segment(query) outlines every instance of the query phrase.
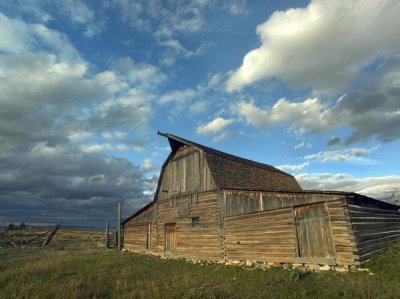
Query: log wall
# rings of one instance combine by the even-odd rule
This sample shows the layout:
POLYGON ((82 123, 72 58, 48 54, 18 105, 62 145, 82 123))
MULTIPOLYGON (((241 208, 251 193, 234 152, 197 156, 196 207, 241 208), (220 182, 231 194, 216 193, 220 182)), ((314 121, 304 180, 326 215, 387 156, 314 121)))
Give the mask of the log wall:
POLYGON ((125 222, 123 226, 123 235, 124 233, 123 242, 123 248, 128 250, 139 251, 152 250, 156 243, 156 219, 157 205, 153 204, 134 217, 125 222))
POLYGON ((139 251, 151 250, 151 245, 152 223, 136 223, 134 224, 128 224, 124 226, 124 241, 123 248, 128 250, 139 251))
POLYGON ((290 208, 276 210, 226 217, 224 220, 224 238, 226 259, 235 260, 244 260, 267 261, 295 263, 296 259, 296 254, 295 235, 293 230, 292 213, 290 208))
POLYGON ((358 265, 372 254, 383 250, 400 236, 400 212, 394 208, 377 203, 374 208, 373 201, 356 201, 346 194, 291 193, 236 191, 212 191, 200 193, 197 192, 160 200, 125 223, 124 228, 124 248, 143 251, 147 248, 154 252, 165 253, 165 224, 176 226, 176 247, 171 254, 177 257, 211 260, 252 260, 264 262, 295 263, 324 263, 340 265, 358 265), (321 206, 325 208, 324 217, 328 217, 329 229, 319 230, 330 235, 334 249, 329 252, 329 259, 305 258, 299 254, 299 234, 296 219, 296 211, 312 206, 321 206), (148 233, 151 237, 149 241, 148 233))
POLYGON ((296 263, 325 263, 341 265, 348 265, 359 264, 354 234, 349 218, 344 195, 336 194, 259 192, 241 191, 223 191, 221 197, 221 203, 224 225, 226 258, 231 259, 253 259, 259 261, 266 261, 296 263), (334 246, 334 257, 330 259, 303 258, 299 256, 298 247, 297 235, 294 211, 295 207, 324 202, 329 216, 331 236, 334 246))
POLYGON ((359 204, 351 203, 348 206, 348 210, 357 245, 357 250, 361 261, 369 259, 371 254, 379 252, 386 249, 389 245, 391 243, 397 240, 400 236, 400 213, 398 210, 379 208, 380 207, 364 206, 359 204))
POLYGON ((218 260, 223 259, 222 236, 221 237, 220 222, 218 200, 218 192, 206 192, 198 194, 193 194, 175 198, 167 199, 158 202, 157 240, 157 252, 163 253, 165 250, 165 233, 164 228, 166 224, 176 223, 176 252, 173 254, 177 257, 185 257, 197 259, 201 259, 218 260), (192 226, 193 218, 199 217, 199 225, 192 226))
POLYGON ((336 264, 341 265, 359 265, 359 257, 357 254, 357 252, 354 234, 351 225, 348 212, 346 206, 346 198, 340 199, 335 199, 327 201, 328 209, 331 225, 334 244, 336 255, 336 264))

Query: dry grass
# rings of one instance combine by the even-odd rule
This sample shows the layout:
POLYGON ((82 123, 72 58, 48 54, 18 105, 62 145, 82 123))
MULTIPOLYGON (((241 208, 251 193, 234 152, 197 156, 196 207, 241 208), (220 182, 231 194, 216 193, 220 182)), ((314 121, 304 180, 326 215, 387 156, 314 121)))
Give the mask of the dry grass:
POLYGON ((300 277, 295 272, 280 269, 262 270, 245 270, 237 267, 217 265, 193 265, 181 260, 163 260, 155 257, 104 249, 100 232, 61 231, 49 248, 0 249, 0 298, 7 298, 300 298, 400 298, 400 243, 394 246, 386 253, 376 256, 368 265, 375 274, 361 273, 309 273, 300 277))

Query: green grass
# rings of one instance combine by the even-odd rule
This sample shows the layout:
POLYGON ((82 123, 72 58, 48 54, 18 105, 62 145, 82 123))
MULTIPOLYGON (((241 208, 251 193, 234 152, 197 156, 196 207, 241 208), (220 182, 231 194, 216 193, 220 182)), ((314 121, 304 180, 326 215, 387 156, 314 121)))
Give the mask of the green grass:
POLYGON ((61 231, 49 248, 0 249, 0 298, 7 298, 300 298, 400 298, 400 243, 395 244, 386 253, 375 256, 367 265, 375 275, 370 275, 366 272, 348 273, 303 273, 275 268, 268 270, 254 269, 246 270, 239 267, 207 264, 194 265, 181 260, 164 260, 156 257, 105 249, 99 232, 75 232, 61 231))

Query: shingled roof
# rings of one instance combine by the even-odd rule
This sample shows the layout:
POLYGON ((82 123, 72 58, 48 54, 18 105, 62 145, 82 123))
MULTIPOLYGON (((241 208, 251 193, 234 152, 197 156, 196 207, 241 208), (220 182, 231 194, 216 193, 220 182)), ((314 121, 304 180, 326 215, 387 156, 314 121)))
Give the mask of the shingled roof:
POLYGON ((158 134, 168 138, 171 148, 173 153, 184 145, 197 147, 204 152, 211 172, 215 182, 216 186, 220 189, 251 190, 258 191, 301 191, 302 189, 296 180, 293 176, 278 169, 270 165, 265 164, 246 159, 223 152, 191 141, 171 134, 158 132, 158 134))

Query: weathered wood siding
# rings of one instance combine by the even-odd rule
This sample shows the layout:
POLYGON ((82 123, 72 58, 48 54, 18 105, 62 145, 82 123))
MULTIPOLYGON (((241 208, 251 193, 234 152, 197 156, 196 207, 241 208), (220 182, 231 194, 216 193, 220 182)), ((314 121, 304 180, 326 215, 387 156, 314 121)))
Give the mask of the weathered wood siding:
POLYGON ((359 255, 361 261, 369 259, 370 255, 372 254, 386 249, 390 243, 397 240, 400 236, 400 212, 396 210, 386 209, 377 207, 357 205, 355 204, 349 204, 348 209, 352 226, 357 244, 358 255, 359 255))
POLYGON ((169 162, 165 167, 162 178, 160 178, 161 182, 158 196, 158 200, 161 200, 182 195, 187 193, 204 192, 216 189, 215 183, 212 176, 204 154, 201 150, 196 149, 192 147, 185 146, 178 150, 169 162))
POLYGON ((285 262, 294 263, 296 260, 296 253, 295 236, 293 228, 292 212, 290 208, 284 208, 270 211, 266 211, 228 217, 224 218, 224 238, 226 259, 235 260, 247 260, 264 261, 285 262))
POLYGON ((350 265, 359 264, 359 258, 356 253, 356 247, 354 234, 352 230, 351 225, 346 207, 346 202, 344 198, 340 199, 334 199, 327 202, 329 215, 330 219, 332 232, 334 243, 336 255, 336 263, 339 265, 350 265))
POLYGON ((185 257, 199 259, 204 259, 217 260, 223 258, 222 241, 220 226, 219 210, 218 203, 218 192, 203 192, 205 193, 193 194, 175 198, 161 200, 158 202, 157 241, 157 252, 165 252, 165 224, 176 224, 176 250, 174 254, 177 257, 185 257), (198 226, 192 227, 192 218, 199 217, 200 223, 198 226))
POLYGON ((142 223, 149 222, 150 222, 154 223, 156 220, 156 204, 153 204, 153 205, 133 218, 126 222, 126 224, 142 223))
POLYGON ((338 194, 296 193, 259 192, 241 191, 223 191, 221 198, 221 214, 225 216, 223 220, 224 224, 225 248, 227 259, 253 259, 261 261, 290 262, 320 262, 335 263, 339 265, 351 265, 359 263, 354 235, 346 208, 345 196, 338 194), (327 212, 326 219, 329 223, 326 233, 333 244, 333 248, 330 249, 332 258, 326 259, 317 257, 303 258, 298 247, 301 240, 296 240, 299 236, 297 232, 294 208, 302 205, 323 204, 327 212), (273 249, 282 248, 282 250, 270 251, 273 249), (274 240, 275 235, 278 239, 274 240))
POLYGON ((125 222, 123 226, 123 248, 126 249, 136 251, 152 250, 156 243, 156 216, 157 208, 155 203, 139 214, 125 222))
POLYGON ((334 200, 340 198, 344 198, 344 196, 333 194, 303 193, 266 192, 243 191, 227 190, 223 192, 222 213, 223 216, 231 216, 255 212, 281 208, 327 201, 334 200))
POLYGON ((136 223, 134 224, 129 224, 124 226, 124 243, 123 248, 130 250, 136 251, 140 251, 151 250, 152 244, 152 223, 136 223))
POLYGON ((298 206, 293 209, 294 213, 295 225, 297 236, 297 255, 301 258, 335 258, 335 253, 333 239, 328 210, 325 203, 319 203, 315 204, 311 204, 298 206))

